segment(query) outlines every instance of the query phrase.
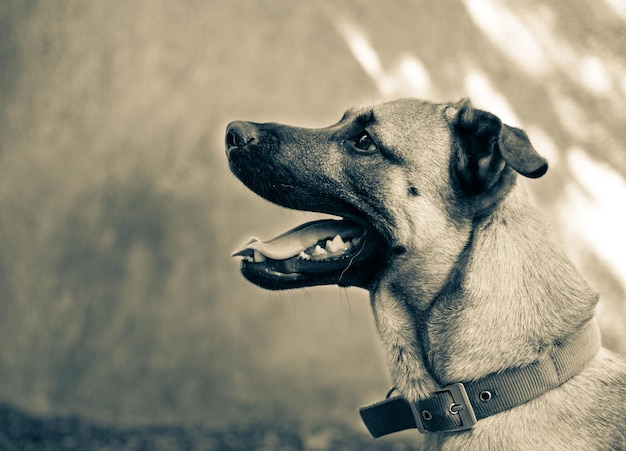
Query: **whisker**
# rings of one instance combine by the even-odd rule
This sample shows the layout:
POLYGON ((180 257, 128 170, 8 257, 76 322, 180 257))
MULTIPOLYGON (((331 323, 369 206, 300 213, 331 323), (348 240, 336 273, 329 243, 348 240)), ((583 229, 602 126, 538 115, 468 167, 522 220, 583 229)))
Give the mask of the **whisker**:
POLYGON ((342 271, 339 277, 339 281, 341 281, 345 273, 351 266, 354 260, 361 254, 364 249, 367 242, 367 230, 363 236, 363 244, 359 250, 350 260, 347 267, 342 271))
POLYGON ((341 300, 341 295, 342 291, 345 294, 346 302, 347 300, 348 312, 349 327, 350 329, 352 324, 352 320, 351 303, 348 294, 348 288, 346 287, 340 287, 340 302, 341 300))

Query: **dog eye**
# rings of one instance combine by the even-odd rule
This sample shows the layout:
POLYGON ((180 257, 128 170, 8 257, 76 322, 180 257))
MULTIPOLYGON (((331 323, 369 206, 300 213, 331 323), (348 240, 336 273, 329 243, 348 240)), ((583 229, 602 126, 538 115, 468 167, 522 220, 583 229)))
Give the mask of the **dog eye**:
POLYGON ((354 138, 354 146, 357 152, 365 154, 371 154, 377 151, 377 147, 375 143, 367 132, 363 131, 358 135, 354 138))

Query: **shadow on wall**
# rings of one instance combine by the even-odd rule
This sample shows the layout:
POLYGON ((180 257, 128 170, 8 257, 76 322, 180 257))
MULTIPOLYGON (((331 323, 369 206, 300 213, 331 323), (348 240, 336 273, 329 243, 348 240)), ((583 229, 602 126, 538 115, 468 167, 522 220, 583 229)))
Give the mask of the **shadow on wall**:
POLYGON ((536 198, 551 219, 573 259, 603 296, 599 309, 605 345, 626 353, 626 337, 621 326, 626 320, 626 241, 622 237, 626 219, 618 207, 626 198, 626 152, 623 147, 626 87, 626 68, 620 36, 626 26, 626 10, 622 4, 610 1, 592 5, 582 1, 566 6, 535 1, 524 5, 506 2, 465 0, 463 4, 467 15, 448 28, 448 42, 464 37, 482 51, 467 52, 467 47, 451 45, 447 52, 434 54, 427 48, 410 51, 389 43, 384 31, 375 31, 356 25, 363 18, 347 11, 335 20, 335 25, 355 58, 373 81, 382 97, 414 96, 432 99, 450 100, 450 93, 460 91, 456 96, 469 96, 477 106, 494 112, 508 124, 526 129, 534 144, 551 163, 550 177, 531 185, 536 198), (468 19, 475 28, 476 34, 467 35, 468 19), (577 38, 582 29, 588 32, 584 39, 577 38), (447 84, 452 70, 456 81, 447 84))

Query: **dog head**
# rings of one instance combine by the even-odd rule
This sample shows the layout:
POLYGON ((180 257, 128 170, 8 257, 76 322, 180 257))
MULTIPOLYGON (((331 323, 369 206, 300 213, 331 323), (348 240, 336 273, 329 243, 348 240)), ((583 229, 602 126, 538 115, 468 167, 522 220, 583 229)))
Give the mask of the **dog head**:
POLYGON ((306 129, 270 123, 233 122, 227 126, 226 149, 231 170, 243 183, 260 196, 287 208, 327 213, 342 218, 317 221, 303 225, 269 241, 253 239, 234 254, 243 257, 242 273, 254 283, 270 290, 325 284, 353 285, 372 290, 392 266, 399 265, 410 255, 412 260, 428 259, 431 267, 441 261, 450 262, 460 253, 467 237, 458 231, 468 228, 476 218, 488 215, 515 185, 516 174, 539 178, 547 169, 547 163, 533 148, 523 131, 503 124, 495 115, 473 108, 468 99, 452 104, 435 104, 413 99, 405 99, 379 105, 369 109, 349 110, 338 123, 322 129, 306 129))

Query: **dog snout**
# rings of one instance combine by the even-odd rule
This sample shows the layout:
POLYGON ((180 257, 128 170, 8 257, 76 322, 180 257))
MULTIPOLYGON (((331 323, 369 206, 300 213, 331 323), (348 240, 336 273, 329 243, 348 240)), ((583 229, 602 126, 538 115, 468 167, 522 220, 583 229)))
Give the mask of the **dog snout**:
POLYGON ((249 144, 258 140, 257 129, 252 123, 241 121, 231 122, 227 127, 226 132, 226 148, 227 154, 234 150, 242 148, 249 144))

